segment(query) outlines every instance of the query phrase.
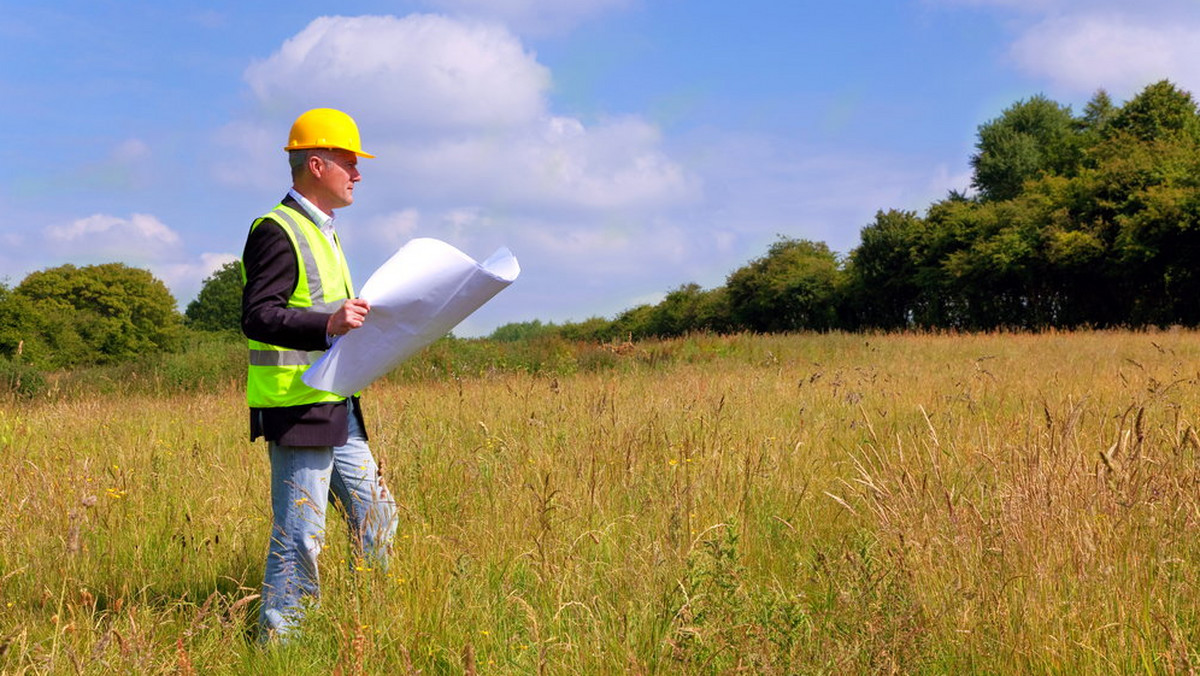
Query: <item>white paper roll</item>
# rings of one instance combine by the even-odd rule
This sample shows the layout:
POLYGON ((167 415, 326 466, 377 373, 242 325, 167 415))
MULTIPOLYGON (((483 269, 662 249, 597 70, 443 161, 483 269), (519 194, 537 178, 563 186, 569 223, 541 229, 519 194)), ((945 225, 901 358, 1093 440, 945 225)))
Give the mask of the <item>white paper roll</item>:
POLYGON ((408 242, 371 275, 359 294, 370 304, 370 310, 362 326, 338 337, 330 348, 303 374, 303 382, 314 388, 350 397, 429 344, 447 334, 451 329, 516 279, 520 271, 517 260, 507 248, 501 248, 481 264, 449 244, 432 238, 418 238, 408 242))

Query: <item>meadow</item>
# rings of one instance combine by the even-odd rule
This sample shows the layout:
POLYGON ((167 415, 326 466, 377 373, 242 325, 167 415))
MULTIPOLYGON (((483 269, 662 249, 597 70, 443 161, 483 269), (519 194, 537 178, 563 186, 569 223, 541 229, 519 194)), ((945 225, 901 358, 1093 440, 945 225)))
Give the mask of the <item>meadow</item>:
POLYGON ((0 472, 11 480, 0 498, 0 667, 3 674, 876 674, 1174 674, 1200 671, 1200 332, 1167 331, 960 335, 693 336, 670 341, 585 347, 554 343, 518 364, 478 356, 496 349, 479 342, 432 350, 369 389, 363 401, 372 443, 402 509, 393 557, 385 570, 356 561, 335 515, 322 559, 323 594, 301 635, 285 645, 258 646, 254 628, 268 531, 267 459, 263 445, 249 443, 240 377, 218 364, 197 387, 184 370, 128 371, 64 383, 0 405, 0 472))

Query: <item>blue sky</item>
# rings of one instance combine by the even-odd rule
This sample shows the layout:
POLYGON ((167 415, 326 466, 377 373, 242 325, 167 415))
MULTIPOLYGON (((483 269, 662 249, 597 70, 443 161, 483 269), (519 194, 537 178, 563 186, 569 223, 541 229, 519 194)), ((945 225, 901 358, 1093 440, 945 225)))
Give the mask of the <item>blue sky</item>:
POLYGON ((1019 100, 1041 93, 1078 110, 1101 87, 1120 103, 1163 77, 1192 92, 1200 85, 1200 4, 1190 0, 929 0, 810 2, 675 0, 432 0, 405 2, 72 2, 3 0, 0 9, 0 277, 15 285, 29 272, 56 265, 118 261, 152 270, 185 306, 211 271, 239 255, 250 220, 272 207, 288 188, 284 138, 294 116, 313 106, 339 107, 356 116, 368 151, 355 204, 339 213, 338 224, 359 285, 397 248, 413 236, 441 238, 480 260, 507 245, 522 263, 522 277, 457 329, 457 335, 481 335, 504 323, 536 319, 559 322, 613 315, 692 281, 708 289, 722 284, 729 273, 762 254, 778 235, 821 241, 846 254, 878 209, 923 209, 952 190, 967 190, 976 128, 1019 100))

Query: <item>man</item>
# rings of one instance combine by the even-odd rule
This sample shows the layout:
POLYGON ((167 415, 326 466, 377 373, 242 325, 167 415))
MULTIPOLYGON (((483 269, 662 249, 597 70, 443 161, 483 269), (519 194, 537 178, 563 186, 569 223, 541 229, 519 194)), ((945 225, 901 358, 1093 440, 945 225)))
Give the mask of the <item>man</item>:
POLYGON ((352 204, 355 184, 361 180, 357 159, 374 157, 362 150, 357 125, 345 112, 316 108, 301 115, 292 126, 287 147, 294 185, 280 204, 252 224, 242 258, 245 283, 242 306, 242 329, 249 340, 248 397, 251 439, 264 438, 268 443, 271 472, 272 531, 264 578, 260 624, 264 639, 289 633, 302 617, 304 597, 319 597, 317 559, 324 543, 326 507, 332 494, 347 520, 358 553, 374 565, 383 565, 396 527, 396 510, 368 446, 363 417, 357 396, 348 398, 307 387, 300 376, 335 337, 361 326, 370 308, 366 302, 355 297, 349 271, 333 226, 334 210, 352 204))

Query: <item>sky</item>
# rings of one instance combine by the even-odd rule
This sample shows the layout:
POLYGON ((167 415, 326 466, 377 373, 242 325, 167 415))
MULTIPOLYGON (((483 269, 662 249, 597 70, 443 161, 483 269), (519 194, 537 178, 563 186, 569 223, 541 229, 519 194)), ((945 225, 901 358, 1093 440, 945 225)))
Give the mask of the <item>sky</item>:
POLYGON ((1040 94, 1079 111, 1100 88, 1121 104, 1158 79, 1200 92, 1200 4, 1192 0, 740 0, 454 0, 291 2, 0 0, 0 281, 15 286, 30 272, 55 266, 119 262, 148 269, 168 286, 183 310, 212 272, 240 255, 250 223, 278 203, 290 185, 283 145, 292 120, 311 107, 338 107, 357 119, 364 148, 377 158, 363 160, 354 204, 338 212, 336 222, 357 285, 412 237, 440 238, 480 261, 507 246, 521 263, 521 277, 453 331, 473 337, 514 321, 568 322, 615 315, 690 283, 714 289, 782 236, 821 242, 845 256, 880 209, 923 210, 952 191, 969 192, 976 129, 1015 103, 1040 94))

